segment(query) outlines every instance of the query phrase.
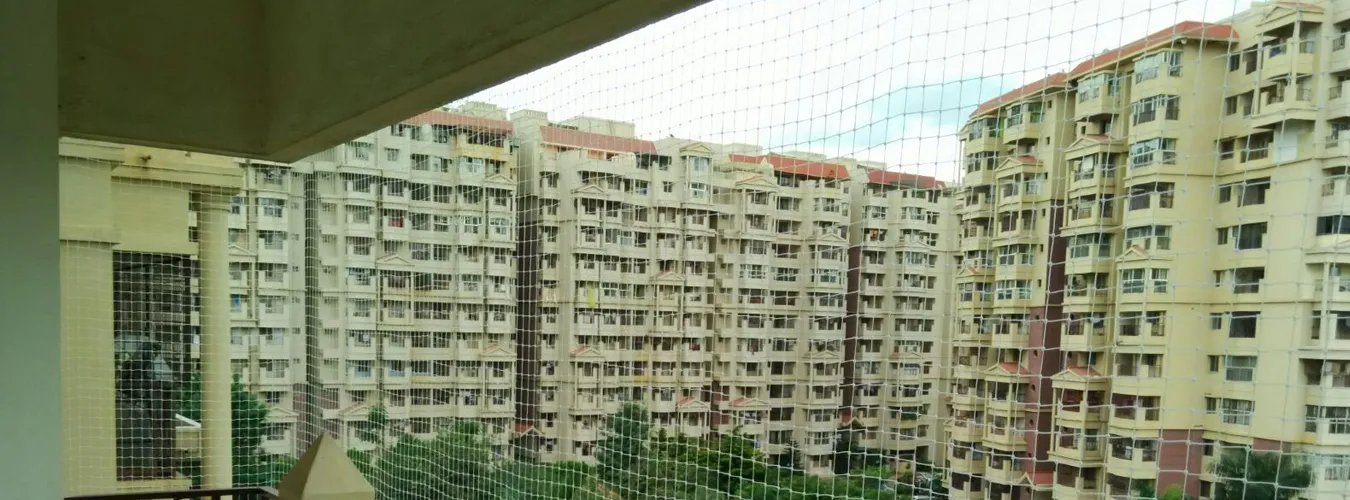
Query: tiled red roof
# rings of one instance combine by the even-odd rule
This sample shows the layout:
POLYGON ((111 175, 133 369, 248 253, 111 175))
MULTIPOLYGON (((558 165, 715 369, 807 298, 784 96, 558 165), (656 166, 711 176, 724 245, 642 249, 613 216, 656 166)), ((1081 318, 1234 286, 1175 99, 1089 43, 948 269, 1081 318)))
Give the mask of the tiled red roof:
POLYGON ((1034 165, 1040 162, 1036 157, 1027 155, 1021 155, 1019 156, 1011 157, 1011 159, 1025 165, 1034 165))
POLYGON ((733 162, 758 164, 767 160, 775 171, 791 174, 826 179, 849 179, 848 168, 843 165, 795 158, 774 154, 755 156, 736 154, 729 154, 728 159, 733 162))
POLYGON ((945 183, 937 180, 933 177, 898 172, 879 170, 868 170, 868 176, 869 182, 883 184, 895 185, 896 184, 914 184, 921 188, 927 189, 936 187, 939 188, 945 187, 945 183))
POLYGON ((1174 39, 1181 38, 1222 40, 1231 40, 1237 37, 1231 26, 1223 24, 1215 24, 1192 21, 1186 21, 1159 31, 1119 48, 1102 53, 1076 66, 1070 73, 1074 79, 1094 71, 1116 67, 1117 64, 1124 64, 1132 57, 1147 50, 1171 43, 1174 39))
POLYGON ((1009 373, 1016 374, 1027 375, 1033 373, 1028 369, 1016 363, 1010 362, 1003 362, 998 364, 1000 368, 1009 373))
POLYGON ((640 154, 657 154, 654 142, 639 139, 620 137, 581 131, 567 128, 547 126, 541 128, 542 138, 544 143, 583 149, 616 152, 626 152, 640 154))
POLYGON ((1064 86, 1067 80, 1067 73, 1057 73, 1023 86, 982 104, 972 113, 971 117, 982 115, 995 110, 1004 104, 1050 89, 1064 86))
POLYGON ((826 179, 848 179, 849 175, 846 167, 842 165, 794 158, 771 154, 765 157, 776 171, 791 174, 826 179))
POLYGON ((1034 471, 1028 473, 1028 478, 1033 485, 1044 486, 1053 484, 1055 472, 1053 471, 1034 471))
POLYGON ((685 406, 692 403, 698 401, 692 397, 684 397, 677 402, 677 406, 685 406))
POLYGON ((730 161, 740 163, 744 163, 759 164, 763 157, 759 156, 744 155, 738 154, 729 154, 730 161))
POLYGON ((1095 370, 1089 367, 1081 366, 1071 366, 1066 369, 1077 375, 1085 377, 1099 377, 1102 375, 1095 370))
POLYGON ((513 126, 511 122, 503 120, 499 120, 437 110, 423 113, 406 120, 405 123, 416 125, 423 125, 430 124, 469 128, 506 134, 512 134, 513 126))
POLYGON ((525 434, 535 427, 531 424, 524 422, 517 422, 515 425, 515 429, 518 434, 525 434))
POLYGON ((574 356, 581 354, 591 349, 591 346, 587 345, 583 345, 572 350, 570 354, 574 356))

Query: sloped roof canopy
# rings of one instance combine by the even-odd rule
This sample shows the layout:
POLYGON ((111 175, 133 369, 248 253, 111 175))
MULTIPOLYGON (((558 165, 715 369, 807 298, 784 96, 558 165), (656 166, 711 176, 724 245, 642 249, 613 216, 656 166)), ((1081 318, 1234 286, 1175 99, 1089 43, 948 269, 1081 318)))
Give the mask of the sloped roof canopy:
POLYGON ((321 0, 146 0, 127 2, 99 0, 63 0, 60 4, 60 133, 68 136, 289 162, 554 62, 706 1, 702 0, 570 0, 562 3, 531 0, 402 0, 395 2, 336 2, 321 0))

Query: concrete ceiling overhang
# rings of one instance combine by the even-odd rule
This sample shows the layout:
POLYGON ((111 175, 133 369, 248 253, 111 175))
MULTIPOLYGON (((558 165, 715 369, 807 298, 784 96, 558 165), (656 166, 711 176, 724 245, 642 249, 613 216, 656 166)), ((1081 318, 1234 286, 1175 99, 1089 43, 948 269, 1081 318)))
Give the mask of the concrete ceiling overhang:
POLYGON ((60 118, 62 135, 277 161, 290 162, 554 62, 704 2, 698 0, 60 0, 60 118))

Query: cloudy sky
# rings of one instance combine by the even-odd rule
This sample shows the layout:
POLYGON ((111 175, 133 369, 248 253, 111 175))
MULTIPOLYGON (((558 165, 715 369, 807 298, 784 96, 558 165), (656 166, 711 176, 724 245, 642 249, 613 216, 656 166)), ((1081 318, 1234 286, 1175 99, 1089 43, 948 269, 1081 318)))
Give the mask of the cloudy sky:
POLYGON ((770 151, 807 151, 883 162, 898 170, 953 180, 960 146, 954 133, 977 104, 1050 73, 1065 70, 1092 55, 1186 20, 1219 21, 1250 6, 1251 0, 717 0, 471 97, 514 109, 546 110, 553 121, 583 115, 635 122, 639 137, 654 139, 671 136, 722 143, 737 142, 757 144, 770 151))

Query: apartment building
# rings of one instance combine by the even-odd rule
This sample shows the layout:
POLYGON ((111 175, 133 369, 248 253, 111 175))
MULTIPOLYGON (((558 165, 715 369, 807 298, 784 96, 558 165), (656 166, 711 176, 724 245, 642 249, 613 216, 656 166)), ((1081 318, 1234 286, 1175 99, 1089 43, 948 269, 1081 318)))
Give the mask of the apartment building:
POLYGON ((515 172, 510 121, 494 106, 472 104, 456 110, 428 112, 289 165, 245 161, 245 186, 232 203, 230 218, 233 369, 245 385, 262 396, 273 409, 265 449, 275 453, 294 453, 296 420, 305 412, 302 391, 307 363, 316 363, 324 389, 318 400, 327 430, 349 447, 372 447, 356 434, 371 407, 383 402, 394 434, 430 435, 454 418, 472 418, 486 422, 503 454, 514 430, 515 332, 515 172), (317 232, 317 288, 306 288, 305 231, 309 222, 317 232), (303 331, 308 314, 318 316, 321 358, 308 359, 303 331), (317 206, 317 217, 306 221, 305 201, 317 206), (306 298, 313 300, 315 311, 306 310, 306 298), (307 198, 306 179, 314 188, 307 198))
POLYGON ((882 165, 859 162, 853 171, 854 185, 851 208, 846 335, 853 343, 845 369, 845 399, 846 423, 856 418, 863 433, 862 445, 898 459, 942 463, 942 451, 936 444, 944 442, 946 409, 940 396, 946 368, 950 365, 945 348, 953 296, 951 292, 956 268, 957 219, 952 191, 931 178, 888 171, 882 165))
POLYGON ((521 391, 534 393, 532 404, 522 405, 518 432, 535 436, 539 456, 544 460, 567 459, 593 460, 605 416, 629 401, 642 403, 651 411, 654 424, 673 432, 699 437, 709 431, 710 342, 714 302, 712 285, 714 208, 709 151, 693 147, 684 155, 660 151, 654 142, 634 138, 634 124, 582 117, 555 124, 542 112, 526 110, 513 113, 512 119, 519 143, 521 223, 530 228, 530 236, 522 236, 522 262, 533 261, 531 271, 521 275, 523 293, 538 293, 522 299, 522 322, 537 318, 537 324, 521 335, 537 347, 537 359, 522 358, 521 391))
POLYGON ((935 258, 912 256, 913 265, 903 265, 906 246, 930 256, 939 250, 940 210, 949 201, 930 178, 886 176, 807 154, 764 154, 750 145, 722 145, 672 138, 652 142, 634 138, 634 124, 581 117, 554 124, 543 112, 525 110, 512 115, 519 144, 522 244, 521 338, 537 338, 538 354, 522 349, 522 393, 538 392, 537 404, 523 405, 519 431, 537 436, 542 458, 591 460, 605 416, 629 400, 646 404, 658 429, 693 436, 735 429, 759 441, 768 455, 799 447, 810 471, 830 473, 834 441, 842 423, 860 422, 865 445, 912 453, 935 423, 918 419, 936 404, 936 389, 919 381, 926 376, 936 377, 938 351, 933 346, 942 315, 938 289, 943 268, 935 258), (863 238, 863 231, 850 232, 858 199, 897 210, 894 220, 879 211, 877 227, 894 235, 871 243, 886 256, 873 268, 876 298, 913 304, 914 315, 892 314, 883 302, 867 301, 871 315, 860 330, 866 362, 853 362, 848 340, 852 314, 848 307, 851 238, 863 238), (881 438, 882 406, 894 417, 893 438, 881 438), (909 382, 887 399, 890 373, 909 382), (910 344, 891 338, 916 333, 910 344), (916 295, 886 295, 912 288, 916 295), (840 407, 857 403, 852 413, 840 407))
POLYGON ((1316 477, 1307 498, 1338 496, 1350 474, 1350 431, 1342 426, 1349 394, 1341 333, 1346 307, 1344 233, 1347 116, 1339 104, 1343 90, 1339 74, 1350 70, 1350 53, 1344 50, 1350 11, 1337 2, 1260 4, 1224 25, 1184 22, 998 98, 978 108, 963 130, 965 163, 960 212, 962 265, 957 274, 949 458, 955 497, 1097 498, 1178 485, 1190 496, 1210 497, 1217 481, 1210 468, 1225 447, 1250 447, 1308 454, 1316 477))

